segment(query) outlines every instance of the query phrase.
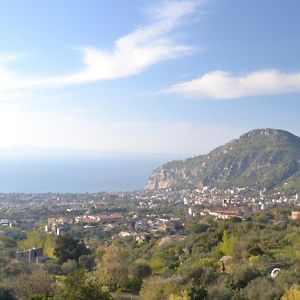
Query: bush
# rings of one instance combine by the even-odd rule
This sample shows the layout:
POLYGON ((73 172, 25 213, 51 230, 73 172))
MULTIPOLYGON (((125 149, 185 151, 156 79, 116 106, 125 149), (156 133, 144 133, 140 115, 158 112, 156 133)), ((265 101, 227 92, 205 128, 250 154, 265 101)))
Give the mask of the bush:
POLYGON ((282 287, 278 286, 275 281, 270 278, 264 277, 257 277, 257 278, 251 281, 245 288, 241 290, 241 294, 244 299, 251 300, 263 299, 266 300, 279 300, 283 294, 284 291, 282 287))
POLYGON ((78 264, 77 264, 76 260, 69 260, 65 262, 64 262, 61 267, 63 272, 63 274, 68 274, 73 272, 78 268, 78 264))
POLYGON ((170 296, 173 294, 179 294, 180 291, 178 285, 179 284, 174 281, 175 280, 165 279, 159 276, 155 276, 157 277, 151 277, 145 280, 144 281, 140 292, 141 300, 166 300, 170 296))

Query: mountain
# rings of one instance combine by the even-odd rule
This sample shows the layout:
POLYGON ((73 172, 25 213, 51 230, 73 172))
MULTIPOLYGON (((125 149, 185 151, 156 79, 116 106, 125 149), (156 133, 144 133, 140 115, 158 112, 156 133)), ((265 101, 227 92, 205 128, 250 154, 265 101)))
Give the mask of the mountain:
POLYGON ((174 188, 197 187, 210 186, 222 188, 239 187, 250 187, 259 189, 264 188, 268 189, 279 188, 291 188, 300 190, 300 137, 294 135, 286 131, 273 129, 259 129, 253 130, 230 142, 222 146, 215 149, 206 155, 202 155, 178 161, 171 161, 155 170, 146 183, 145 189, 155 189, 174 188))

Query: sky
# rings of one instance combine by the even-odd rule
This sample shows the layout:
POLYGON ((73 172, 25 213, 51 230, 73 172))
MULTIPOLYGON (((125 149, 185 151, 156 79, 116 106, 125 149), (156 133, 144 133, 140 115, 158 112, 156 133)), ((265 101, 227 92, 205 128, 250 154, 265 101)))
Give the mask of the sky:
POLYGON ((0 20, 0 149, 19 146, 85 150, 196 155, 205 153, 255 128, 275 128, 287 130, 300 136, 300 56, 300 1, 296 0, 210 0, 143 0, 78 1, 70 0, 12 0, 1 1, 0 20))

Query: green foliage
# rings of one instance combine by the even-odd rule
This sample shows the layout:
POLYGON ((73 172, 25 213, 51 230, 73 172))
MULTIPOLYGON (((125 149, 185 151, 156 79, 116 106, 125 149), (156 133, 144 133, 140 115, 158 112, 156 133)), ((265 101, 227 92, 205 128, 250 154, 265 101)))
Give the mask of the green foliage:
POLYGON ((192 233, 194 233, 198 234, 206 232, 208 230, 209 226, 208 224, 201 223, 199 224, 193 224, 190 229, 192 233))
POLYGON ((234 291, 231 289, 225 286, 225 285, 221 283, 217 285, 215 285, 213 286, 208 288, 208 299, 211 300, 236 300, 234 297, 234 291))
POLYGON ((135 262, 131 267, 129 271, 129 283, 127 287, 131 290, 135 292, 139 292, 142 285, 143 279, 150 276, 152 272, 151 268, 148 264, 144 263, 139 263, 135 262))
POLYGON ((178 268, 177 273, 177 274, 183 278, 184 282, 193 282, 194 284, 206 286, 207 285, 211 285, 215 283, 218 277, 218 274, 216 270, 215 266, 204 265, 202 261, 195 261, 187 260, 178 268))
POLYGON ((193 281, 189 284, 187 291, 188 295, 190 300, 205 300, 207 297, 208 293, 204 286, 200 285, 196 285, 193 281))
POLYGON ((177 295, 181 292, 180 291, 176 282, 177 281, 168 280, 158 276, 154 277, 151 277, 144 280, 141 290, 140 294, 141 298, 141 300, 164 300, 166 299, 173 294, 177 295))
POLYGON ((43 253, 44 255, 49 257, 53 257, 53 250, 54 244, 53 240, 51 236, 45 232, 40 230, 34 230, 26 233, 26 239, 22 240, 18 242, 18 248, 21 250, 27 250, 35 247, 36 248, 43 248, 43 253))
POLYGON ((150 264, 153 273, 158 274, 162 274, 167 271, 170 270, 174 269, 178 260, 178 258, 174 250, 175 249, 165 249, 159 248, 153 253, 150 264))
POLYGON ((265 300, 279 300, 281 297, 283 293, 283 288, 280 286, 273 283, 275 282, 271 279, 266 277, 257 277, 257 278, 251 281, 245 288, 241 290, 241 295, 243 299, 250 300, 264 299, 265 300))
POLYGON ((63 285, 56 293, 54 299, 59 300, 63 299, 70 300, 111 300, 113 299, 109 292, 102 288, 100 284, 93 278, 88 276, 86 272, 82 268, 81 270, 74 272, 67 276, 67 278, 63 281, 63 285))
POLYGON ((54 254, 58 259, 60 263, 66 262, 68 260, 78 260, 81 255, 86 255, 90 253, 90 252, 86 247, 83 241, 78 240, 73 238, 69 233, 56 237, 56 239, 54 249, 54 254))
POLYGON ((12 248, 16 247, 17 243, 15 242, 17 241, 12 238, 4 236, 1 236, 0 239, 0 246, 3 247, 8 248, 12 248))
MULTIPOLYGON (((2 294, 7 293, 8 297, 14 294, 20 299, 51 299, 56 300, 71 299, 112 299, 107 290, 116 291, 115 295, 120 298, 136 297, 139 292, 142 300, 189 300, 193 299, 220 300, 282 299, 297 299, 300 285, 300 223, 289 221, 290 209, 275 209, 254 213, 252 218, 238 222, 230 220, 214 220, 210 217, 188 220, 188 236, 174 236, 162 239, 162 235, 158 235, 149 242, 141 244, 136 243, 134 239, 114 239, 113 244, 108 247, 103 238, 88 240, 91 253, 81 255, 84 251, 78 251, 84 243, 68 235, 57 238, 56 246, 63 254, 61 259, 49 260, 40 267, 44 270, 37 277, 36 272, 39 267, 35 264, 24 264, 11 259, 11 255, 16 249, 16 239, 3 234, 0 238, 0 281, 3 287, 0 291, 0 300, 2 294), (282 269, 276 278, 270 279, 270 272, 275 267, 282 269), (226 270, 223 273, 218 262, 222 255, 230 256, 224 258, 226 270), (101 287, 106 285, 107 291, 101 287), (71 258, 75 254, 77 259, 71 258), (96 272, 94 269, 97 262, 96 272), (47 292, 50 285, 51 289, 47 292)), ((35 240, 35 233, 29 233, 26 240, 35 240)))
POLYGON ((24 273, 17 276, 14 280, 11 285, 13 291, 17 298, 18 299, 30 299, 31 297, 38 296, 47 298, 53 296, 55 286, 55 282, 51 276, 42 269, 36 269, 30 274, 26 274, 24 273))
POLYGON ((18 242, 18 248, 21 250, 25 250, 33 248, 33 247, 38 248, 43 248, 46 238, 47 233, 44 232, 39 230, 32 230, 34 231, 27 232, 26 235, 26 239, 18 242))
POLYGON ((68 260, 62 264, 61 267, 63 274, 68 274, 73 272, 78 268, 78 264, 77 264, 76 260, 68 260))
POLYGON ((42 296, 36 295, 33 296, 29 299, 32 300, 48 300, 52 299, 52 297, 50 298, 42 296))
POLYGON ((6 267, 1 268, 1 274, 4 278, 16 276, 23 273, 30 273, 32 267, 29 265, 24 263, 18 262, 16 263, 10 263, 5 266, 6 267))
POLYGON ((259 245, 256 244, 256 245, 251 246, 248 251, 250 252, 248 253, 252 256, 256 256, 265 254, 264 253, 264 252, 259 245))
POLYGON ((16 298, 14 297, 9 289, 4 287, 0 287, 0 300, 16 300, 16 298))
POLYGON ((96 266, 95 261, 94 255, 90 254, 88 255, 83 255, 79 257, 79 261, 78 262, 80 267, 83 268, 84 268, 89 271, 92 271, 95 267, 96 266))
POLYGON ((149 265, 144 263, 145 264, 139 263, 134 265, 133 268, 132 272, 134 277, 143 279, 149 276, 150 276, 152 271, 150 266, 149 265))
POLYGON ((291 287, 285 291, 284 295, 282 296, 281 300, 299 300, 300 298, 300 287, 298 286, 293 286, 291 287))
POLYGON ((43 269, 51 275, 61 275, 63 273, 62 268, 62 267, 58 262, 51 260, 49 260, 43 264, 43 269))
POLYGON ((118 288, 123 288, 127 285, 128 281, 129 256, 128 251, 124 248, 120 246, 114 244, 107 248, 107 249, 104 255, 103 255, 101 263, 97 267, 97 271, 99 275, 100 282, 108 287, 112 290, 116 290, 118 288))
POLYGON ((45 238, 43 246, 43 254, 46 256, 53 258, 54 256, 53 252, 54 250, 54 242, 52 236, 48 234, 45 238))
POLYGON ((261 276, 261 272, 256 268, 252 266, 240 266, 231 276, 227 278, 227 285, 233 289, 240 289, 246 287, 249 282, 254 279, 260 276, 261 276))
POLYGON ((228 234, 226 230, 223 232, 222 241, 219 245, 217 249, 218 252, 222 255, 232 256, 234 249, 234 247, 238 239, 234 236, 230 237, 228 237, 228 234))
POLYGON ((187 291, 183 291, 180 295, 176 295, 172 294, 169 296, 168 300, 190 300, 190 298, 187 291))

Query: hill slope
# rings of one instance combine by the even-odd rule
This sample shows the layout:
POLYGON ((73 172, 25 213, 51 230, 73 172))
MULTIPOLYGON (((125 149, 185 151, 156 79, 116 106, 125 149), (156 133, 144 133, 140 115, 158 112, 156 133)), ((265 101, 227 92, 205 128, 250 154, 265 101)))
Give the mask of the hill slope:
POLYGON ((146 189, 160 189, 172 187, 177 188, 211 186, 226 188, 234 186, 245 186, 257 188, 265 188, 270 189, 285 184, 286 187, 290 183, 297 188, 299 188, 300 178, 300 138, 286 131, 271 129, 257 129, 244 134, 239 138, 217 148, 206 155, 195 157, 180 161, 172 161, 153 171, 145 186, 146 189))

